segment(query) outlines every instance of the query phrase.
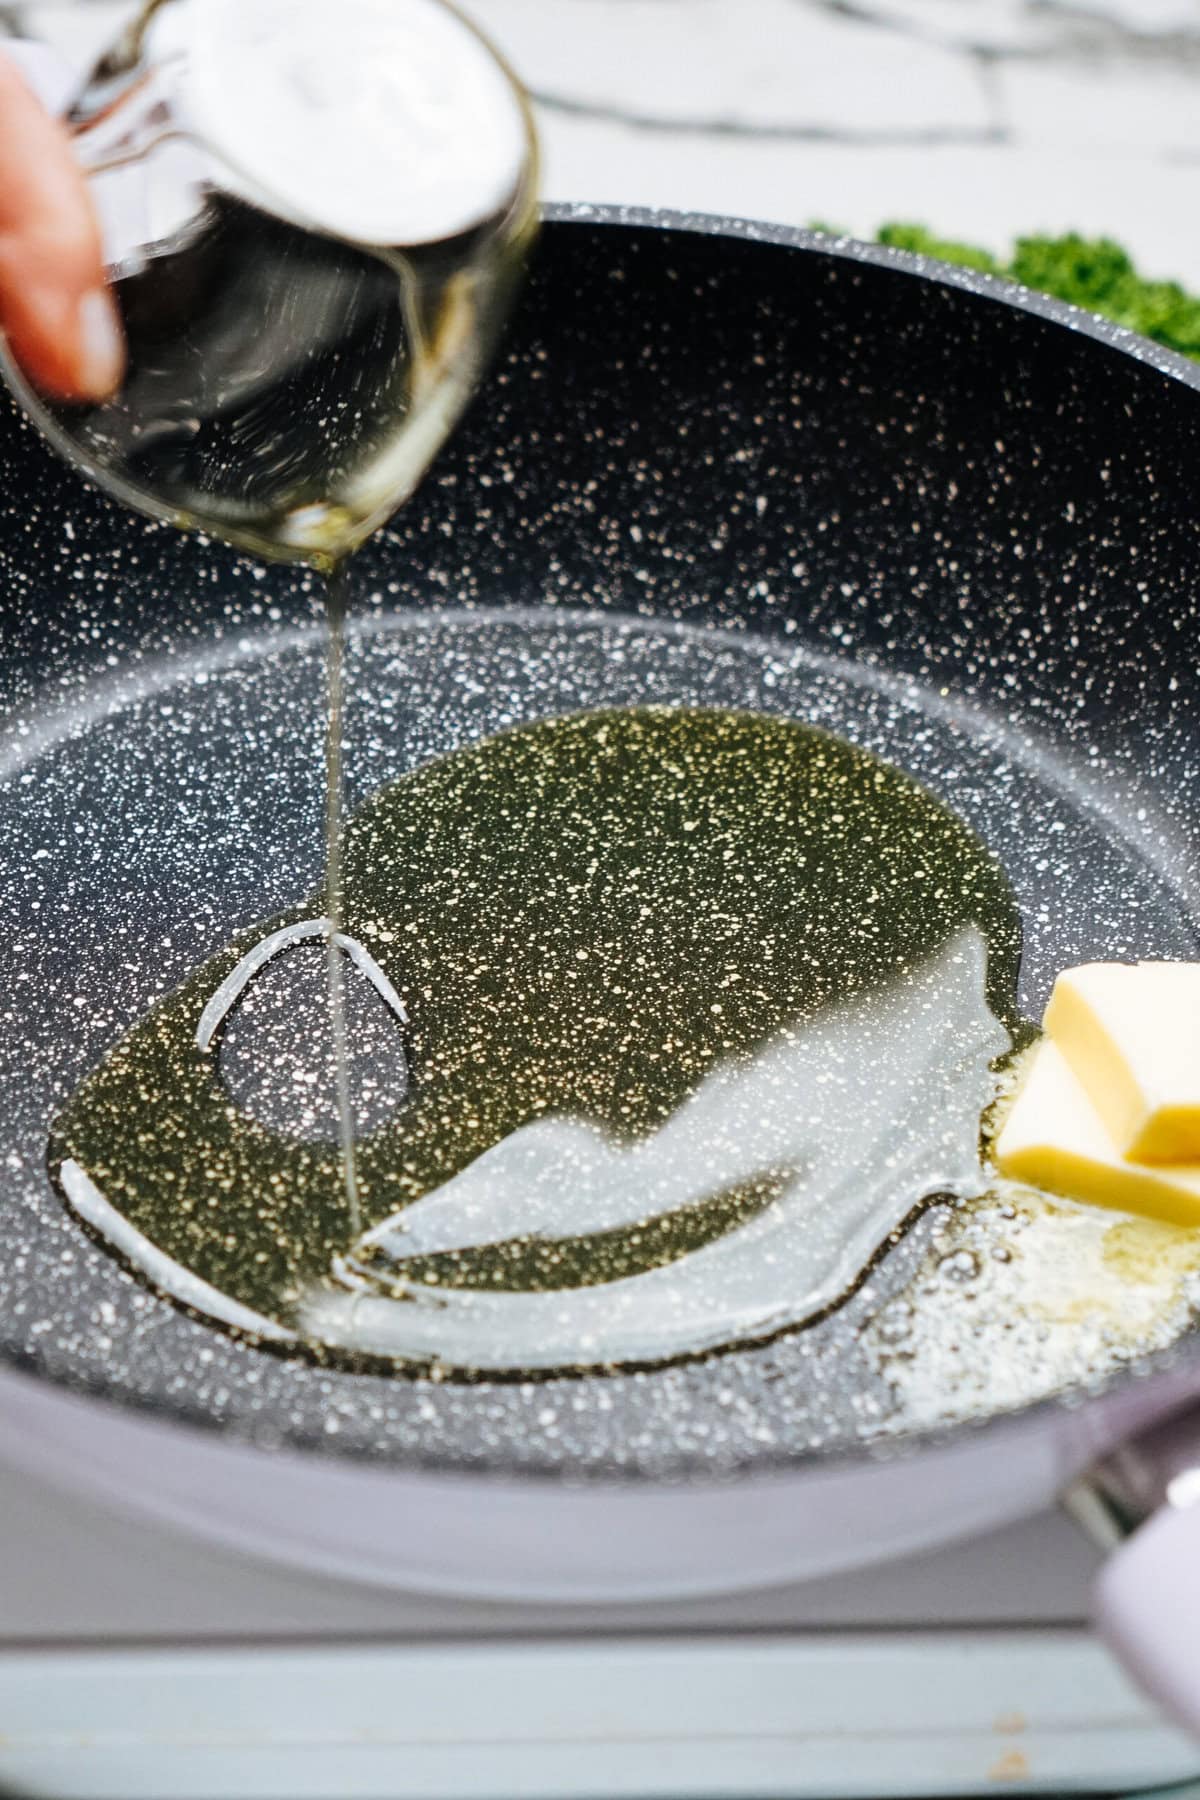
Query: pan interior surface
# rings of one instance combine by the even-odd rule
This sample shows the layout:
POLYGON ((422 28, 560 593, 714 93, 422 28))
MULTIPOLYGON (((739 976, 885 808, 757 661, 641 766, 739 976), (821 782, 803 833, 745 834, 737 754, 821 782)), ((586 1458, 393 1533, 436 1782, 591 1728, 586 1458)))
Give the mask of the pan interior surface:
MULTIPOLYGON (((350 806, 433 759, 533 721, 626 706, 715 709, 802 722, 866 750, 914 779, 980 837, 1012 885, 1024 930, 1019 1010, 1036 1017, 1057 968, 1093 958, 1196 957, 1194 666, 1170 650, 1196 643, 1185 528, 1160 481, 1149 529, 1140 514, 1146 468, 1171 471, 1196 398, 1155 373, 1039 320, 899 275, 759 246, 565 227, 553 231, 532 306, 500 382, 396 535, 365 553, 350 651, 350 806), (575 310, 599 271, 646 306, 642 347, 597 303, 592 345, 575 310), (680 290, 709 304, 703 381, 672 302, 650 317, 650 299, 680 290), (1090 357, 1111 363, 1120 393, 1087 442, 1063 407, 1092 405, 1090 357), (1181 411, 1131 430, 1143 383, 1181 411), (957 347, 950 380, 931 385, 948 342, 957 347), (1125 439, 1093 440, 1125 407, 1125 439)), ((16 626, 0 792, 0 906, 11 923, 0 949, 13 1023, 0 1059, 5 1183, 0 1328, 8 1353, 54 1377, 278 1440, 458 1465, 665 1473, 847 1449, 1099 1384, 1188 1332, 1200 1251, 1186 1234, 1008 1191, 924 1208, 842 1303, 805 1328, 667 1366, 468 1381, 319 1362, 229 1336, 159 1295, 82 1228, 49 1183, 48 1123, 115 1041, 205 958, 304 900, 320 876, 321 645, 303 583, 145 529, 64 484, 22 502, 29 523, 57 520, 56 557, 28 560, 14 519, 5 554, 16 626), (24 584, 63 603, 36 626, 18 603, 24 584)), ((13 466, 49 467, 13 428, 13 466)))

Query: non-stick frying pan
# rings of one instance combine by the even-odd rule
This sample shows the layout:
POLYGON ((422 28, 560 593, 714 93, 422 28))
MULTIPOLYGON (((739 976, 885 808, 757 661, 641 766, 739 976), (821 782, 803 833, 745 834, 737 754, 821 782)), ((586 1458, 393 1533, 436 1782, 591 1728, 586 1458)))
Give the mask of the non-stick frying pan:
MULTIPOLYGON (((1126 333, 989 279, 874 248, 735 223, 577 209, 552 216, 502 362, 412 505, 359 557, 348 754, 351 801, 409 765, 524 717, 647 698, 754 707, 824 723, 902 765, 960 809, 1003 861, 1025 917, 1022 1007, 1038 1017, 1057 968, 1094 957, 1196 957, 1200 928, 1199 371, 1126 333)), ((1066 1368, 1060 1393, 976 1383, 977 1405, 899 1412, 871 1322, 925 1267, 945 1222, 924 1214, 845 1305, 803 1331, 676 1366, 534 1380, 437 1380, 327 1367, 236 1340, 160 1298, 89 1237, 46 1174, 47 1121, 118 1034, 232 934, 311 892, 321 868, 320 634, 310 581, 138 519, 78 482, 13 410, 0 418, 0 1009, 0 1333, 5 1453, 74 1486, 278 1556, 381 1581, 472 1593, 620 1598, 751 1586, 897 1553, 1036 1509, 1131 1434, 1163 1418, 1200 1386, 1200 1355, 1181 1314, 1150 1355, 1113 1354, 1066 1368)), ((1155 1520, 1111 1565, 1107 1606, 1128 1627, 1156 1624, 1147 1564, 1170 1568, 1175 1604, 1200 1589, 1200 1529, 1179 1509, 1155 1520)), ((990 1350, 967 1333, 924 1372, 956 1386, 990 1350)), ((1125 1459, 1146 1504, 1154 1468, 1125 1459)))

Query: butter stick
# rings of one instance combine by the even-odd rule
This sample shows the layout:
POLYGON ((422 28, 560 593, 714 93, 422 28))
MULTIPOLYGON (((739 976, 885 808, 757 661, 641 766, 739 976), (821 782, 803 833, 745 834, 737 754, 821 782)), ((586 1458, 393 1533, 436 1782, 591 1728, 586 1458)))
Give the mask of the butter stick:
POLYGON ((1200 1162, 1172 1167, 1126 1161, 1099 1113, 1056 1041, 1044 1038, 1031 1053, 1027 1073, 994 1147, 995 1162, 1003 1175, 1054 1194, 1188 1226, 1200 1225, 1200 1162))
POLYGON ((1043 1024, 1104 1120, 1120 1154, 1135 1162, 1168 1164, 1200 1162, 1200 963, 1145 962, 1136 964, 1098 963, 1067 970, 1057 978, 1043 1024))

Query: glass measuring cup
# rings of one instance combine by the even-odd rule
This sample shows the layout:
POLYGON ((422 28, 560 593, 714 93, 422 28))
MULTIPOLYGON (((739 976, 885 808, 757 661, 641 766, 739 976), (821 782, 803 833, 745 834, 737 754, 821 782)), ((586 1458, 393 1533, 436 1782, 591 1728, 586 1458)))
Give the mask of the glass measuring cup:
POLYGON ((471 24, 438 0, 218 0, 152 0, 97 66, 65 116, 101 221, 106 261, 130 348, 121 389, 103 404, 62 404, 35 393, 6 352, 2 368, 19 398, 57 447, 118 497, 157 517, 198 526, 251 551, 331 566, 363 540, 406 498, 460 413, 487 360, 535 226, 536 145, 527 104, 514 76, 471 24))

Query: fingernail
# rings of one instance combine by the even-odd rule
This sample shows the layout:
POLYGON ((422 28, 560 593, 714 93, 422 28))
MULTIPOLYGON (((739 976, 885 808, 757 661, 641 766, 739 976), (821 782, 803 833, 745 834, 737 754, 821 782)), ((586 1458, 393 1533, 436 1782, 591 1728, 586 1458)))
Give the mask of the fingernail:
POLYGON ((119 384, 125 363, 125 346, 114 303, 108 290, 99 288, 85 295, 78 306, 78 355, 77 378, 81 394, 97 399, 108 397, 119 384))

